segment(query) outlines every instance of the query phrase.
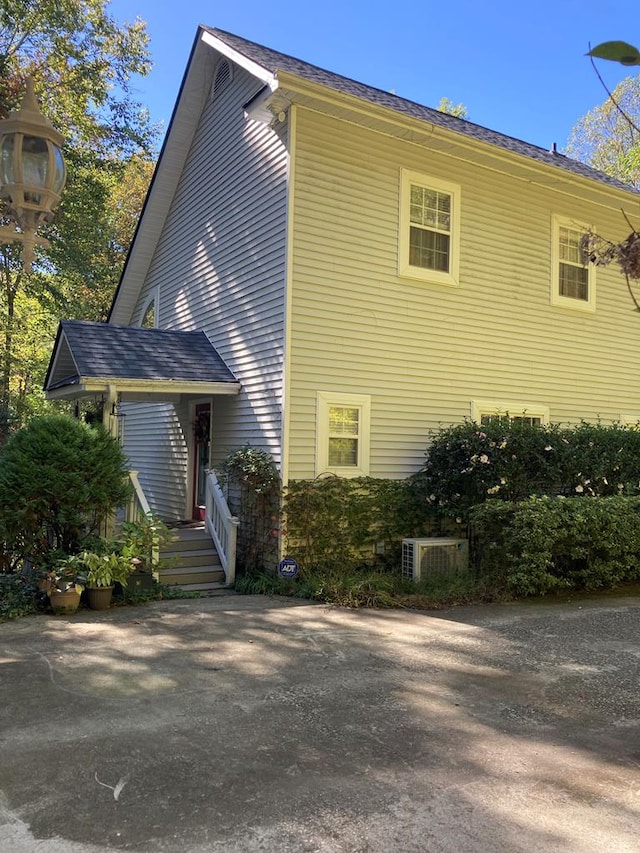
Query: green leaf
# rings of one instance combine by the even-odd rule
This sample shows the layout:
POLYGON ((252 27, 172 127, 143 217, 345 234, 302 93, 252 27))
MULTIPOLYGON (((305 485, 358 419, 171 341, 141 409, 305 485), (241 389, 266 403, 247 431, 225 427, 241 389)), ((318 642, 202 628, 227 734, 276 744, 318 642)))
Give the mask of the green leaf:
POLYGON ((618 62, 626 66, 640 65, 640 53, 637 48, 623 41, 610 41, 599 44, 589 51, 587 55, 597 58, 618 62))

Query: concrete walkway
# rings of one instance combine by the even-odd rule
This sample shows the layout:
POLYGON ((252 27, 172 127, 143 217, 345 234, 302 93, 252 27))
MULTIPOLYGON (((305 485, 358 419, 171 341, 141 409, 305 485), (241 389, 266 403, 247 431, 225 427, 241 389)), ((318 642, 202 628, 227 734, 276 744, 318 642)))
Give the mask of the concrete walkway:
POLYGON ((90 853, 121 850, 149 853, 281 853, 392 853, 398 851, 521 853, 636 853, 640 847, 640 599, 611 597, 546 604, 518 604, 460 609, 440 613, 349 611, 271 598, 237 597, 171 602, 66 617, 34 617, 0 625, 0 853, 90 853))

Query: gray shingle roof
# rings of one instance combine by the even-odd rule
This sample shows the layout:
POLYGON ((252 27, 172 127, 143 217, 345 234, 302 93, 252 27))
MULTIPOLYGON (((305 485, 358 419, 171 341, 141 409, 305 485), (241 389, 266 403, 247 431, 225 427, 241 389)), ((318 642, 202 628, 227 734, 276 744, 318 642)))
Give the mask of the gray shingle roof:
POLYGON ((214 383, 237 383, 235 378, 203 331, 180 331, 144 328, 77 321, 61 321, 54 353, 62 340, 66 341, 78 371, 74 375, 56 376, 48 374, 45 385, 47 390, 77 383, 80 378, 103 378, 214 383))
POLYGON ((274 74, 282 70, 348 95, 354 96, 405 115, 412 117, 523 156, 629 192, 636 192, 631 187, 565 155, 547 150, 456 117, 339 75, 216 28, 202 27, 209 33, 254 62, 274 74))

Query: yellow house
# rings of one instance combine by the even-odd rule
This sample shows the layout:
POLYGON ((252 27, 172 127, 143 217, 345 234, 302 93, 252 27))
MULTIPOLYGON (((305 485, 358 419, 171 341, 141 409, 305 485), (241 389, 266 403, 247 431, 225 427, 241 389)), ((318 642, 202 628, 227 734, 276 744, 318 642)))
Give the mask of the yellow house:
POLYGON ((220 30, 199 27, 163 148, 107 324, 62 324, 46 381, 51 398, 102 397, 124 424, 123 442, 150 506, 167 519, 190 519, 204 502, 202 472, 245 443, 271 452, 285 479, 311 478, 328 471, 344 476, 405 477, 419 470, 433 428, 499 412, 540 422, 616 421, 640 418, 640 324, 618 269, 584 265, 579 240, 589 228, 618 241, 630 230, 622 213, 635 217, 640 197, 627 187, 575 161, 321 69, 220 30), (186 333, 206 336, 194 350, 186 333))

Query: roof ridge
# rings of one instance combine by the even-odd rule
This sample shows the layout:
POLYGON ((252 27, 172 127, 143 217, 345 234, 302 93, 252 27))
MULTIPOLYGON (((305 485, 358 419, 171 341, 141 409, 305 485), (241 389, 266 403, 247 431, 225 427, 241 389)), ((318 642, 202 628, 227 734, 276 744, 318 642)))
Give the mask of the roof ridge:
POLYGON ((335 72, 221 29, 202 26, 207 32, 273 73, 280 69, 340 91, 423 121, 430 121, 438 126, 539 162, 638 195, 638 190, 631 186, 563 153, 537 145, 466 119, 451 115, 429 106, 335 72))
MULTIPOLYGON (((435 114, 437 118, 443 117, 447 121, 469 125, 504 137, 537 149, 542 152, 551 153, 548 149, 522 139, 491 128, 468 119, 453 115, 421 102, 398 94, 393 91, 380 88, 340 73, 332 71, 316 64, 307 61, 293 55, 285 53, 237 35, 219 28, 205 28, 210 32, 231 37, 242 41, 269 52, 276 56, 280 56, 321 72, 379 93, 435 114)), ((557 152, 553 152, 563 156, 568 156, 557 152)))

